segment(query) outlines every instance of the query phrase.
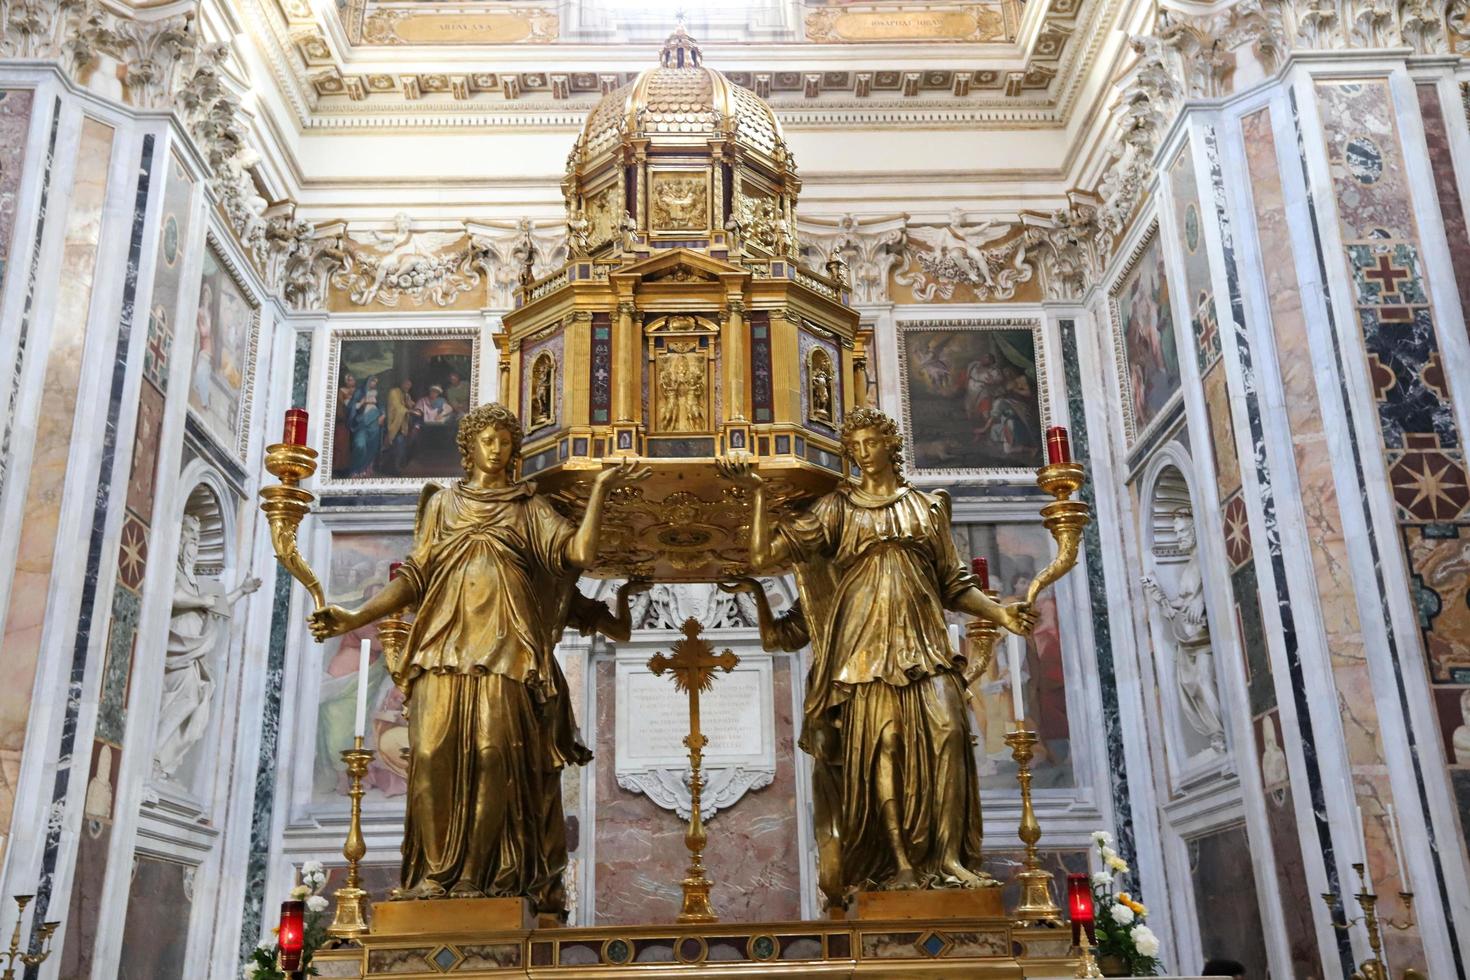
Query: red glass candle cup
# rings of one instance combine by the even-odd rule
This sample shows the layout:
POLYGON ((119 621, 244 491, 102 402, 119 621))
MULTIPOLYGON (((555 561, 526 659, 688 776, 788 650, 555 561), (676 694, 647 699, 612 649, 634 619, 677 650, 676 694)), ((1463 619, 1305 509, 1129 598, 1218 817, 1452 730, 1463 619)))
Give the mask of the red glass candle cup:
POLYGON ((984 557, 977 557, 972 559, 971 564, 971 568, 972 572, 979 582, 979 588, 984 591, 989 591, 991 587, 990 582, 988 566, 988 560, 984 557))
POLYGON ((280 968, 285 972, 297 971, 301 969, 305 941, 304 932, 305 901, 289 900, 282 903, 277 937, 280 959, 280 968))
POLYGON ((396 579, 403 564, 401 561, 395 561, 390 564, 388 570, 390 581, 396 579))
POLYGON ((1065 427, 1059 426, 1051 426, 1046 431, 1046 443, 1048 464, 1068 463, 1072 461, 1068 433, 1065 427))
POLYGON ((1067 900, 1069 916, 1071 920, 1074 946, 1080 944, 1080 932, 1085 928, 1090 943, 1095 943, 1095 925, 1093 899, 1089 875, 1082 873, 1070 873, 1067 879, 1067 900))
POLYGON ((284 444, 296 446, 305 446, 307 441, 307 435, 308 413, 302 408, 291 408, 286 411, 283 439, 284 444))

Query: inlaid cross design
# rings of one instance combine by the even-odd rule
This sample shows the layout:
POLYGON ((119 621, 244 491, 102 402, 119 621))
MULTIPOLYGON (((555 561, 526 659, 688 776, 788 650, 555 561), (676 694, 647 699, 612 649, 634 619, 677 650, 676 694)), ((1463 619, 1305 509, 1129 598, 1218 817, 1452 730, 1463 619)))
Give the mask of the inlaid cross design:
POLYGON ((1399 280, 1408 280, 1411 276, 1411 271, 1395 263, 1388 253, 1381 253, 1377 255, 1378 263, 1376 268, 1365 269, 1362 274, 1365 280, 1376 280, 1381 288, 1381 296, 1385 298, 1391 295, 1397 297, 1399 293, 1399 280))

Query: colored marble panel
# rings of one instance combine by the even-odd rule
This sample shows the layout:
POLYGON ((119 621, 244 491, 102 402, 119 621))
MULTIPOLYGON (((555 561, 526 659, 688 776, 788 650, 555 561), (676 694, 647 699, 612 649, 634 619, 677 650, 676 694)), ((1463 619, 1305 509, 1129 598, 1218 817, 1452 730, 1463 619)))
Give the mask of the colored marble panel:
POLYGON ((70 203, 65 223, 58 293, 41 387, 41 401, 35 417, 36 437, 21 519, 21 531, 3 643, 7 665, 7 682, 0 690, 0 826, 8 826, 14 803, 14 784, 22 753, 42 635, 47 618, 52 568, 57 548, 64 544, 57 539, 86 333, 92 295, 114 130, 90 117, 83 124, 70 203))
POLYGON ((92 975, 94 943, 102 913, 101 906, 112 824, 99 821, 88 821, 84 833, 79 837, 70 903, 65 914, 67 940, 62 951, 59 977, 87 977, 92 975))
POLYGON ((1428 654, 1431 678, 1434 682, 1470 683, 1470 574, 1470 526, 1432 525, 1408 526, 1401 529, 1410 568, 1410 579, 1428 654))
POLYGON ((196 315, 195 344, 188 399, 189 405, 202 419, 206 427, 225 447, 243 455, 259 321, 258 307, 215 246, 211 243, 204 251, 203 269, 196 315))
POLYGON ((24 165, 34 93, 28 90, 0 91, 0 290, 4 286, 9 262, 12 236, 14 231, 17 199, 24 165))
POLYGON ((1266 788, 1267 827, 1276 861, 1277 879, 1291 965, 1289 975, 1295 977, 1320 977, 1324 975, 1316 941, 1313 913, 1321 899, 1308 890, 1300 833, 1295 816, 1293 796, 1286 770, 1286 759, 1281 747, 1278 715, 1274 711, 1256 721, 1257 742, 1261 749, 1261 765, 1266 788))
POLYGON ((195 869, 175 862, 140 855, 135 858, 124 928, 118 975, 122 977, 146 977, 152 980, 183 980, 195 869))
MULTIPOLYGON (((746 794, 733 807, 720 811, 710 825, 705 865, 715 870, 711 902, 722 921, 781 921, 801 918, 799 865, 805 859, 800 849, 796 811, 795 746, 791 704, 791 672, 788 659, 776 657, 773 670, 777 769, 772 785, 746 794)), ((613 766, 616 727, 613 664, 607 660, 597 664, 598 704, 596 866, 596 926, 673 921, 681 906, 680 882, 689 858, 683 840, 686 824, 641 794, 618 787, 613 766)))
POLYGON ((103 678, 100 692, 96 737, 121 747, 124 733, 123 724, 132 654, 141 604, 138 594, 126 588, 119 588, 114 591, 103 678))
POLYGON ((1219 498, 1225 500, 1241 488, 1241 470, 1231 412, 1225 371, 1217 359, 1202 377, 1202 382, 1219 498))
POLYGON ((1201 375, 1220 358, 1221 343, 1208 258, 1204 240, 1200 203, 1192 154, 1187 144, 1180 151, 1170 170, 1177 238, 1183 254, 1185 279, 1184 292, 1189 312, 1195 355, 1201 375))
POLYGON ((1237 635, 1245 657, 1249 700, 1253 715, 1274 708, 1277 702, 1269 650, 1262 619, 1259 594, 1253 566, 1247 565, 1236 570, 1231 577, 1237 635))
POLYGON ((128 508, 146 523, 151 522, 159 445, 164 407, 164 394, 148 380, 141 385, 133 441, 131 467, 126 500, 128 508))
POLYGON ((1171 296, 1159 240, 1156 234, 1137 257, 1131 269, 1116 288, 1113 301, 1126 413, 1130 427, 1130 442, 1150 426, 1178 390, 1181 378, 1171 308, 1171 296))
POLYGON ((1450 145, 1447 124, 1437 87, 1432 83, 1420 83, 1417 89, 1424 129, 1440 212, 1451 255, 1462 311, 1470 311, 1470 236, 1450 145))
POLYGON ((1245 976, 1265 977, 1269 969, 1252 862, 1240 858, 1252 850, 1245 826, 1237 826, 1186 841, 1195 898, 1195 907, 1204 959, 1229 958, 1243 963, 1245 976))
POLYGON ((1409 239, 1415 234, 1407 180, 1398 146, 1398 137, 1386 78, 1367 81, 1320 81, 1316 87, 1326 137, 1333 188, 1338 202, 1344 240, 1409 239))
POLYGON ((1033 329, 1029 328, 909 329, 902 332, 900 341, 906 414, 915 468, 942 471, 993 468, 1037 467, 1042 464, 1042 426, 1037 384, 1037 362, 1033 329))
POLYGON ((180 296, 181 274, 190 240, 192 181, 178 158, 171 156, 168 162, 153 286, 148 306, 147 345, 144 354, 144 376, 163 392, 167 391, 168 361, 176 331, 176 319, 180 296))
MULTIPOLYGON (((367 745, 377 753, 365 778, 365 804, 401 799, 406 791, 408 728, 402 712, 403 699, 384 665, 375 627, 368 626, 329 640, 313 648, 320 658, 320 687, 317 707, 313 772, 313 803, 346 806, 348 783, 340 752, 352 746, 360 644, 365 638, 371 643, 367 745)), ((400 560, 412 547, 412 534, 372 532, 334 534, 326 585, 329 601, 355 609, 387 585, 389 563, 400 560)))

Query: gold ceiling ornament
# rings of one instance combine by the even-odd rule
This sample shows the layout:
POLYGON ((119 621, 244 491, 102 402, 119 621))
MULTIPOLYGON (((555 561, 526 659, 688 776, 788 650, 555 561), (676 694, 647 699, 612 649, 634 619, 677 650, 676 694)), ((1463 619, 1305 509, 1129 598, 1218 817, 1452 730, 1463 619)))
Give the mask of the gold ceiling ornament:
POLYGON ((648 481, 609 498, 595 576, 649 576, 665 581, 706 581, 745 572, 750 502, 715 472, 717 456, 748 453, 792 509, 831 489, 844 476, 838 436, 844 413, 865 403, 854 347, 859 316, 851 307, 846 270, 839 264, 824 272, 802 266, 794 210, 801 183, 774 112, 764 101, 705 64, 699 46, 680 26, 663 45, 658 64, 602 98, 571 151, 564 181, 569 255, 562 267, 524 278, 500 334, 501 388, 526 426, 522 469, 571 514, 582 510, 592 475, 620 457, 638 457, 653 471, 648 481))

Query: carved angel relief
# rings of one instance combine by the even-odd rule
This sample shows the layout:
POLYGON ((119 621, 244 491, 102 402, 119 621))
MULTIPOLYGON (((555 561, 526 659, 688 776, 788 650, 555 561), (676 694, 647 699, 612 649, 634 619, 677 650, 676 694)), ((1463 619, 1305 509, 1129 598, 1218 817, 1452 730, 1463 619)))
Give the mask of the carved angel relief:
POLYGON ((703 175, 686 176, 666 173, 655 173, 652 177, 652 223, 655 229, 662 231, 704 231, 708 229, 709 204, 707 183, 703 175))
POLYGON ((405 298, 415 305, 449 306, 462 294, 478 287, 482 281, 479 258, 473 245, 466 240, 463 231, 414 232, 407 214, 401 213, 395 217, 393 232, 346 236, 344 243, 342 267, 331 276, 331 286, 347 294, 352 304, 361 306, 376 305, 395 307, 405 298))
POLYGON ((688 315, 681 314, 668 317, 649 328, 653 379, 654 414, 658 431, 664 433, 705 432, 710 430, 710 366, 713 351, 711 340, 714 330, 711 324, 688 315))
POLYGON ((930 302, 938 295, 942 300, 952 299, 957 285, 967 285, 980 300, 1012 298, 1018 285, 1031 279, 1034 270, 1025 261, 1025 236, 1015 236, 999 244, 994 244, 1015 230, 1011 224, 987 221, 967 223, 963 214, 955 212, 946 226, 936 227, 912 225, 907 227, 903 264, 894 274, 894 282, 911 287, 916 300, 930 302))

